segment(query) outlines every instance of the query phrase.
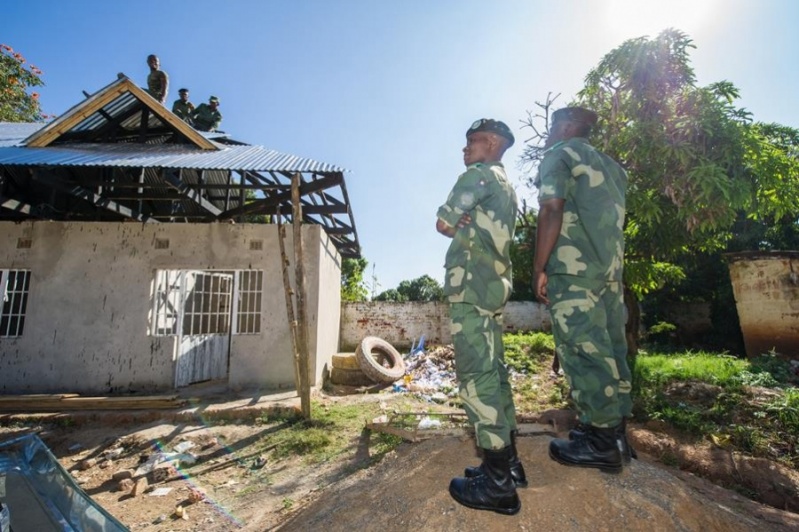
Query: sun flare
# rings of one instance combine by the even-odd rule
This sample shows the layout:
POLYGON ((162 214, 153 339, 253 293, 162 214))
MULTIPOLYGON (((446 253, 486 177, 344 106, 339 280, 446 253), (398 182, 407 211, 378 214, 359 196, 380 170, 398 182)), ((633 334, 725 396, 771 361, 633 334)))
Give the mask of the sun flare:
POLYGON ((662 31, 668 28, 678 29, 692 35, 710 23, 713 10, 719 7, 716 0, 603 0, 606 29, 616 38, 626 39, 643 36, 654 37, 662 31))

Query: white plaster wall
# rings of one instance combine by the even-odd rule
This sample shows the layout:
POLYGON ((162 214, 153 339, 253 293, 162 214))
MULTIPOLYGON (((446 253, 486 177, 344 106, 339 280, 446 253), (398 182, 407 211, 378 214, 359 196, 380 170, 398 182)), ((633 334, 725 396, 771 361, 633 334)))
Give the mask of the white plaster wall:
MULTIPOLYGON (((232 335, 229 382, 230 387, 294 388, 294 370, 276 226, 257 224, 142 224, 138 223, 2 222, 0 226, 0 268, 32 270, 25 331, 21 338, 0 338, 0 393, 50 393, 59 392, 98 393, 171 390, 174 382, 173 338, 148 336, 148 322, 152 304, 152 282, 156 269, 264 269, 262 331, 261 335, 232 335), (169 249, 155 249, 155 239, 169 239, 169 249), (18 239, 31 239, 31 249, 17 249, 18 239), (261 250, 250 250, 251 240, 262 240, 261 250)), ((329 244, 318 226, 303 226, 307 284, 310 294, 319 283, 319 271, 338 268, 326 263, 337 257, 326 249, 329 244)), ((317 352, 335 351, 337 338, 316 339, 314 332, 312 342, 317 352)), ((320 308, 309 300, 310 331, 319 330, 320 308)), ((289 257, 293 257, 290 230, 286 243, 289 257)), ((338 307, 325 307, 324 314, 338 314, 338 307)))
POLYGON ((314 290, 309 289, 310 308, 318 310, 318 316, 309 316, 309 322, 316 325, 316 331, 309 336, 317 341, 311 351, 315 356, 311 357, 310 375, 313 381, 322 384, 325 370, 331 368, 332 356, 338 351, 340 328, 340 312, 333 309, 341 309, 341 258, 332 242, 319 227, 322 244, 314 249, 318 252, 314 262, 318 268, 314 275, 308 275, 308 278, 316 278, 318 283, 314 290))
MULTIPOLYGON (((398 348, 408 348, 423 335, 427 344, 450 344, 451 339, 448 303, 442 302, 423 303, 419 302, 398 303, 392 302, 344 302, 342 306, 340 347, 342 351, 353 351, 364 336, 379 336, 398 348)), ((503 317, 503 327, 505 331, 551 331, 551 324, 549 314, 546 307, 536 302, 520 302, 512 301, 507 303, 503 317)))

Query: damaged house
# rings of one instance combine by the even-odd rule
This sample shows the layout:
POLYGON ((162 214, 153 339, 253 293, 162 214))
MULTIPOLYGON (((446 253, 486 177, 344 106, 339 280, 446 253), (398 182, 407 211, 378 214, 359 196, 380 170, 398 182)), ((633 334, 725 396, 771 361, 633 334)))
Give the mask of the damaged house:
POLYGON ((231 388, 295 388, 294 350, 289 312, 298 302, 295 271, 303 270, 310 386, 321 384, 323 371, 338 347, 340 318, 340 266, 342 258, 360 256, 359 244, 341 168, 239 142, 222 133, 200 133, 179 119, 126 77, 122 76, 48 124, 0 123, 0 358, 0 393, 123 393, 169 391, 203 381, 221 381, 231 388), (301 232, 301 246, 294 247, 295 231, 301 232), (300 270, 295 270, 295 256, 300 256, 300 270))

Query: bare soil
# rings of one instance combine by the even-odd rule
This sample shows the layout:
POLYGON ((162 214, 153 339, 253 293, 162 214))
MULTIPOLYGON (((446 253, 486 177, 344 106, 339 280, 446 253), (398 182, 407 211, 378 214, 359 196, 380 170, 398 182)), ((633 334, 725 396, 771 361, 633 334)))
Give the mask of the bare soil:
MULTIPOLYGON (((264 530, 799 530, 799 473, 769 461, 736 456, 708 445, 681 442, 662 426, 631 426, 630 437, 640 457, 620 475, 608 475, 594 470, 564 467, 548 459, 547 446, 552 437, 565 435, 573 420, 573 412, 549 411, 526 418, 518 446, 531 486, 519 491, 523 510, 515 517, 463 508, 451 499, 446 487, 453 476, 461 475, 464 467, 479 463, 471 437, 437 436, 417 443, 405 443, 371 467, 369 431, 353 432, 349 451, 329 461, 309 465, 302 457, 275 459, 263 444, 264 437, 281 427, 258 422, 266 412, 299 405, 296 397, 213 397, 213 402, 180 412, 125 413, 32 416, 0 416, 0 439, 33 427, 86 492, 133 531, 264 531, 264 530), (154 480, 151 473, 137 477, 134 472, 158 451, 170 452, 183 442, 197 462, 167 470, 167 477, 154 480), (136 495, 111 477, 116 471, 133 471, 133 480, 148 479, 136 495), (720 487, 691 473, 694 472, 770 504, 753 501, 740 493, 720 487), (104 452, 122 448, 120 456, 105 460, 104 452)), ((324 404, 385 401, 389 406, 401 394, 385 393, 331 397, 321 393, 315 399, 324 404)))

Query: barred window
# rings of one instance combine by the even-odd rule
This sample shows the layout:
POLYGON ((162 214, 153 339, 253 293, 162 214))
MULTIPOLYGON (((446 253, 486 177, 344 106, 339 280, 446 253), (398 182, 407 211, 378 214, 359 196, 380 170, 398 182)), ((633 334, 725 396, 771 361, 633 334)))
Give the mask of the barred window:
POLYGON ((249 334, 259 334, 261 329, 261 307, 263 283, 263 272, 258 270, 215 271, 185 270, 157 270, 154 282, 153 305, 150 323, 150 334, 156 336, 215 334, 249 334))
POLYGON ((0 270, 0 289, 3 297, 2 302, 2 314, 0 314, 0 337, 18 337, 22 336, 25 320, 31 273, 29 270, 0 270))
POLYGON ((261 330, 261 309, 263 282, 263 271, 257 270, 246 270, 238 272, 237 287, 237 303, 236 326, 235 330, 237 334, 258 334, 261 330))

